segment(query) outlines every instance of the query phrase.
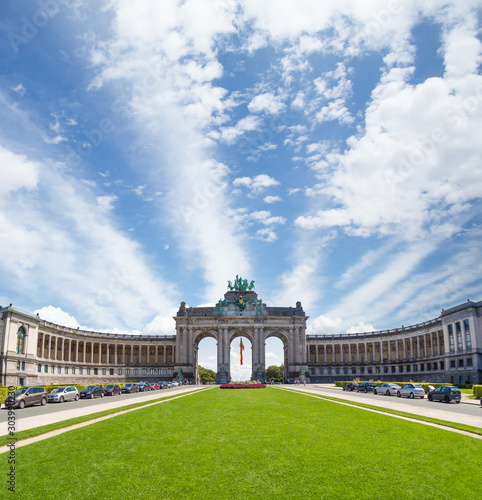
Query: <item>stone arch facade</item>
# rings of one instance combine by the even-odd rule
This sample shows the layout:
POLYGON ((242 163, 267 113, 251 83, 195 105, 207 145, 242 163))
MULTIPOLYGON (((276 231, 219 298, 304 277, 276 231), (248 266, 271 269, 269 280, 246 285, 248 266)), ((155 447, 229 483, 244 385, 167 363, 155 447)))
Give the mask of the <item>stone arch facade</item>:
POLYGON ((265 343, 267 338, 275 336, 282 340, 285 352, 285 377, 299 377, 306 365, 306 316, 299 301, 295 307, 267 307, 254 291, 245 290, 243 291, 229 291, 224 294, 224 299, 220 299, 216 307, 187 308, 183 301, 175 318, 176 324, 176 337, 178 341, 178 352, 181 354, 176 367, 186 378, 197 377, 197 347, 203 335, 215 338, 217 343, 217 358, 216 383, 225 383, 231 381, 230 366, 230 346, 232 341, 242 335, 252 343, 252 379, 266 381, 265 343))
POLYGON ((285 379, 307 379, 315 383, 325 383, 356 378, 390 381, 424 381, 462 383, 482 383, 482 302, 469 301, 442 311, 439 317, 416 325, 367 333, 326 335, 306 334, 307 317, 299 302, 293 307, 268 307, 253 290, 229 290, 215 306, 191 308, 182 303, 175 317, 175 335, 124 335, 74 329, 54 324, 10 306, 0 309, 0 380, 4 386, 23 384, 27 385, 101 383, 171 380, 177 378, 193 381, 197 380, 197 349, 201 340, 209 336, 217 341, 217 383, 230 381, 230 343, 241 334, 252 343, 252 378, 264 381, 266 368, 265 349, 266 339, 273 336, 280 338, 284 346, 285 379), (23 349, 19 348, 19 331, 24 330, 23 349))

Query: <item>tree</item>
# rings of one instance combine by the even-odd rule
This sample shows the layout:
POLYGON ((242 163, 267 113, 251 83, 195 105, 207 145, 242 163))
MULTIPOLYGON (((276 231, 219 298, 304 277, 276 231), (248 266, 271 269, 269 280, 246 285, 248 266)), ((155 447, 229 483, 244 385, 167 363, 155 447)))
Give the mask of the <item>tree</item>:
POLYGON ((268 381, 278 381, 282 382, 284 377, 284 365, 280 365, 282 366, 269 366, 266 370, 266 376, 268 381))
POLYGON ((202 382, 206 383, 211 382, 215 382, 216 378, 216 374, 214 371, 201 367, 203 366, 198 366, 198 369, 199 381, 202 382))

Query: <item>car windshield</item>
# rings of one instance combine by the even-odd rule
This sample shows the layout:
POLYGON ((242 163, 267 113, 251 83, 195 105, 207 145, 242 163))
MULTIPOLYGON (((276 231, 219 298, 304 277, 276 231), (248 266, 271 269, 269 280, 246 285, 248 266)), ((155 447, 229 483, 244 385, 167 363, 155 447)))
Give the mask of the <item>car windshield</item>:
POLYGON ((109 389, 115 387, 112 385, 108 385, 104 388, 109 389))
POLYGON ((21 395, 25 393, 28 389, 28 387, 23 387, 19 389, 15 392, 15 395, 21 395))
POLYGON ((59 388, 57 388, 53 390, 51 394, 57 393, 60 392, 62 392, 66 389, 63 387, 59 388))
POLYGON ((88 386, 83 389, 85 390, 91 390, 95 388, 95 386, 88 386))

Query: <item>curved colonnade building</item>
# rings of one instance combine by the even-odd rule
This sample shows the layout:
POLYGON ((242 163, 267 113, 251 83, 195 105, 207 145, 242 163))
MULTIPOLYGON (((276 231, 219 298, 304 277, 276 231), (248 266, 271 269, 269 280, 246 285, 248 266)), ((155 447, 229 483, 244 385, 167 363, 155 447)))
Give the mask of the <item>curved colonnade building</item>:
POLYGON ((267 307, 253 290, 229 290, 214 307, 187 308, 183 301, 175 318, 176 334, 157 336, 112 334, 68 328, 54 324, 10 306, 0 309, 0 381, 4 386, 15 385, 78 384, 182 379, 197 380, 197 357, 199 342, 207 336, 217 340, 217 383, 230 381, 230 347, 233 340, 241 336, 250 339, 252 350, 252 379, 265 380, 265 340, 272 336, 280 338, 284 347, 285 378, 320 383, 357 378, 391 381, 421 381, 463 383, 482 383, 482 302, 467 302, 441 312, 439 317, 418 325, 368 333, 329 335, 306 335, 307 317, 299 302, 293 307, 267 307))

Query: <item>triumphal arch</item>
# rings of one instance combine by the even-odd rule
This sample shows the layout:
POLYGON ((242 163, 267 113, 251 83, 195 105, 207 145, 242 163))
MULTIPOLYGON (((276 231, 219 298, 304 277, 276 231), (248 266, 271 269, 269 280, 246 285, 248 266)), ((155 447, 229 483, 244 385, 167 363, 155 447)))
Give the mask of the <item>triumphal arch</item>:
POLYGON ((297 302, 295 307, 268 307, 254 290, 254 281, 249 282, 237 275, 234 282, 228 281, 228 290, 214 307, 187 307, 183 301, 175 317, 176 325, 176 371, 185 378, 197 380, 197 372, 198 362, 197 357, 199 342, 206 337, 211 337, 217 340, 217 366, 216 383, 225 383, 230 381, 230 346, 232 341, 241 336, 249 339, 252 345, 252 379, 266 381, 265 340, 270 337, 277 337, 283 341, 285 378, 293 378, 304 377, 307 359, 306 338, 306 322, 308 318, 303 310, 301 303, 297 302))

